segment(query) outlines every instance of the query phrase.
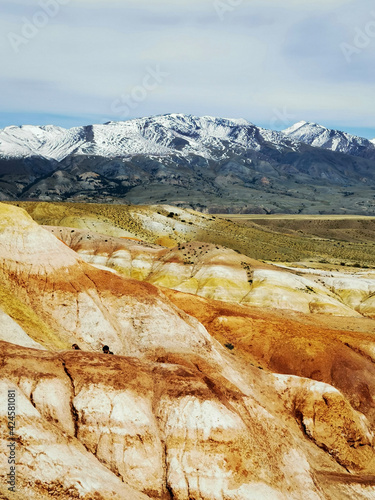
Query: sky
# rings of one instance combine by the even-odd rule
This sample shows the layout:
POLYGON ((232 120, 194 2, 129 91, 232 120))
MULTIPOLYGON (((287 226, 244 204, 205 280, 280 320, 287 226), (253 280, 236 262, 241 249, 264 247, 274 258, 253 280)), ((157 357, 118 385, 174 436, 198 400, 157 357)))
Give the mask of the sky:
POLYGON ((67 0, 1 0, 0 9, 0 126, 31 124, 41 125, 52 124, 67 127, 169 113, 181 113, 245 119, 260 126, 281 130, 302 119, 370 138, 375 138, 375 6, 372 0, 67 0))

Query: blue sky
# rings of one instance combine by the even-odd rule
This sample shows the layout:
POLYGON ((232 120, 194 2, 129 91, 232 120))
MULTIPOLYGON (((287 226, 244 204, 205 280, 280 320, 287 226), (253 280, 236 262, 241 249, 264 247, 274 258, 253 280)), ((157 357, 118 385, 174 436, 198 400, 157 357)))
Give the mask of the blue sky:
POLYGON ((2 0, 0 23, 1 34, 0 55, 0 128, 9 125, 54 123, 65 127, 173 112, 238 118, 242 117, 267 128, 283 129, 300 120, 311 121, 371 138, 375 138, 375 5, 370 0, 242 0, 2 0))

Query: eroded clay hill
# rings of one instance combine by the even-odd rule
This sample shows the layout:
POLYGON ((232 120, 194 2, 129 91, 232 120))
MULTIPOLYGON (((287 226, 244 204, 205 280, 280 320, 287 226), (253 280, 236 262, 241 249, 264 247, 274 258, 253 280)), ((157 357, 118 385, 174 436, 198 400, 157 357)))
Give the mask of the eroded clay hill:
MULTIPOLYGON (((247 370, 248 388, 241 390, 199 356, 165 353, 150 360, 82 352, 45 353, 1 342, 1 395, 5 400, 7 388, 15 387, 17 392, 18 434, 18 489, 25 498, 45 499, 54 496, 59 498, 152 499, 272 499, 372 498, 374 465, 373 433, 367 419, 351 407, 347 399, 331 386, 296 377, 281 376, 255 369, 247 370)), ((7 463, 3 452, 1 464, 7 463)), ((2 425, 7 420, 2 412, 2 425)))
POLYGON ((221 344, 230 346, 234 354, 253 366, 279 373, 296 375, 332 385, 345 394, 353 407, 367 416, 375 426, 375 403, 374 399, 375 389, 375 326, 372 320, 361 320, 355 319, 349 324, 348 319, 335 317, 327 322, 325 316, 316 316, 313 321, 308 321, 308 317, 302 314, 288 314, 278 311, 268 311, 209 300, 183 293, 165 289, 164 293, 180 308, 197 318, 221 344))
MULTIPOLYGON (((299 344, 299 326, 287 321, 278 328, 273 319, 274 335, 259 327, 268 317, 258 318, 258 338, 253 347, 251 337, 256 324, 251 307, 229 304, 222 312, 223 303, 166 289, 128 277, 115 270, 100 269, 86 262, 74 251, 18 208, 0 205, 0 299, 2 339, 0 343, 1 440, 0 455, 1 494, 6 498, 7 450, 7 419, 6 396, 9 388, 14 388, 17 395, 17 497, 41 500, 49 498, 97 500, 101 499, 228 500, 372 499, 375 494, 375 481, 372 340, 371 335, 336 337, 322 331, 319 345, 312 343, 310 370, 297 373, 304 360, 296 355, 297 348, 308 353, 307 331, 299 344), (342 371, 328 379, 326 364, 331 360, 342 371), (103 343, 111 345, 114 356, 101 354, 103 343), (317 369, 326 369, 319 378, 312 373, 316 357, 317 369), (82 351, 71 351, 71 343, 78 343, 82 351), (237 348, 235 332, 245 348, 237 348), (232 340, 234 349, 222 346, 232 340), (335 348, 341 357, 334 358, 335 348), (288 340, 282 351, 283 338, 288 340), (228 317, 230 328, 224 328, 228 317)), ((161 261, 168 250, 151 247, 149 252, 159 252, 161 261)), ((148 246, 132 242, 143 253, 148 246)))
POLYGON ((83 261, 76 253, 55 237, 40 227, 24 211, 8 206, 1 206, 0 233, 0 242, 2 265, 0 272, 0 283, 7 298, 4 311, 8 314, 21 303, 25 310, 20 312, 31 339, 51 349, 71 346, 75 341, 84 349, 101 350, 102 344, 109 344, 117 354, 136 353, 152 347, 183 348, 187 339, 199 349, 204 346, 209 336, 198 322, 175 308, 155 286, 123 277, 108 271, 99 270, 83 261), (43 332, 39 339, 32 313, 37 316, 48 331, 48 336, 43 332))
POLYGON ((35 221, 41 225, 59 226, 87 230, 111 236, 137 238, 148 242, 170 247, 192 241, 201 241, 233 249, 251 258, 274 262, 319 262, 323 260, 335 265, 343 262, 348 265, 375 267, 374 218, 366 221, 353 218, 334 219, 342 231, 330 231, 326 224, 330 221, 318 221, 318 226, 312 223, 309 216, 301 216, 302 231, 297 227, 293 230, 294 224, 292 220, 288 231, 283 224, 272 224, 272 220, 266 220, 265 226, 260 219, 248 220, 242 216, 236 216, 234 220, 167 205, 126 205, 71 203, 13 202, 25 208, 35 221), (353 233, 353 225, 358 228, 353 233))
POLYGON ((78 253, 85 261, 101 268, 113 269, 122 275, 151 283, 158 286, 166 287, 212 299, 238 303, 264 308, 296 311, 307 314, 314 313, 352 317, 375 317, 375 273, 371 270, 336 272, 308 269, 295 269, 269 265, 250 258, 222 246, 199 242, 182 243, 170 249, 127 238, 120 238, 99 234, 91 231, 55 226, 45 226, 49 231, 78 253))

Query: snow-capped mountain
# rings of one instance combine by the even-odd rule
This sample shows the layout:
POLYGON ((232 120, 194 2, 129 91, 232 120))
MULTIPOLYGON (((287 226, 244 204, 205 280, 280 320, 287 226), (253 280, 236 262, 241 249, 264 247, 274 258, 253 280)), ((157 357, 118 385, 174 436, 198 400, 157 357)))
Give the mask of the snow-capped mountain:
POLYGON ((0 153, 3 157, 24 158, 30 156, 39 156, 60 161, 72 154, 81 155, 92 155, 106 157, 128 157, 145 154, 159 156, 174 154, 183 155, 198 154, 204 158, 215 159, 225 156, 229 144, 257 151, 264 140, 283 146, 290 146, 291 142, 287 140, 279 133, 259 128, 244 119, 224 119, 209 117, 197 117, 180 114, 172 114, 147 118, 136 119, 124 122, 110 122, 106 124, 73 128, 68 130, 52 126, 40 127, 34 126, 8 127, 0 131, 0 153))
POLYGON ((342 153, 371 159, 375 158, 375 142, 343 132, 329 129, 318 124, 302 121, 281 132, 269 130, 258 127, 244 119, 226 119, 207 116, 201 117, 179 114, 171 114, 146 118, 136 119, 124 122, 112 122, 69 129, 53 126, 10 126, 0 131, 0 157, 15 158, 39 157, 60 162, 70 155, 92 155, 108 158, 141 155, 167 156, 173 154, 180 156, 195 154, 207 159, 221 159, 226 157, 228 148, 239 147, 255 151, 260 151, 265 142, 272 143, 278 150, 285 148, 297 151, 301 149, 301 143, 342 153))
POLYGON ((38 126, 27 125, 19 127, 15 126, 10 126, 0 131, 0 155, 9 158, 22 158, 38 156, 59 161, 75 151, 80 145, 86 142, 87 138, 87 134, 85 134, 85 127, 75 128, 68 130, 55 126, 38 126))
POLYGON ((181 206, 210 211, 281 211, 285 212, 307 210, 327 212, 332 202, 340 212, 349 206, 354 213, 359 202, 361 214, 372 210, 373 186, 375 187, 375 146, 373 142, 304 122, 282 132, 263 129, 245 120, 171 114, 122 122, 112 122, 68 129, 52 126, 39 127, 35 126, 8 127, 0 131, 0 199, 92 201, 129 201, 133 203, 167 202, 181 206), (351 198, 357 190, 364 191, 363 198, 351 198))
POLYGON ((349 134, 341 131, 330 129, 317 124, 304 121, 301 121, 282 131, 286 136, 313 146, 327 149, 364 158, 375 159, 375 140, 371 141, 367 139, 349 134))

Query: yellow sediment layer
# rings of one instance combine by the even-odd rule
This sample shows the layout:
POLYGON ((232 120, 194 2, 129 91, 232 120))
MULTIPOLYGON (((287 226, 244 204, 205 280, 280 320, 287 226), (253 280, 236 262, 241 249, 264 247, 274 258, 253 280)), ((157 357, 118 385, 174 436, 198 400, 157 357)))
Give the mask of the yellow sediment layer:
POLYGON ((71 346, 60 340, 58 336, 32 309, 17 298, 4 284, 0 284, 0 305, 3 311, 9 316, 26 332, 28 336, 36 342, 48 348, 65 349, 71 346))
MULTIPOLYGON (((174 274, 165 274, 161 275, 158 275, 157 278, 148 280, 151 283, 155 285, 164 287, 169 288, 174 288, 181 285, 181 281, 184 281, 178 275, 174 274)), ((194 290, 195 291, 190 293, 196 293, 197 287, 197 285, 194 290)))

